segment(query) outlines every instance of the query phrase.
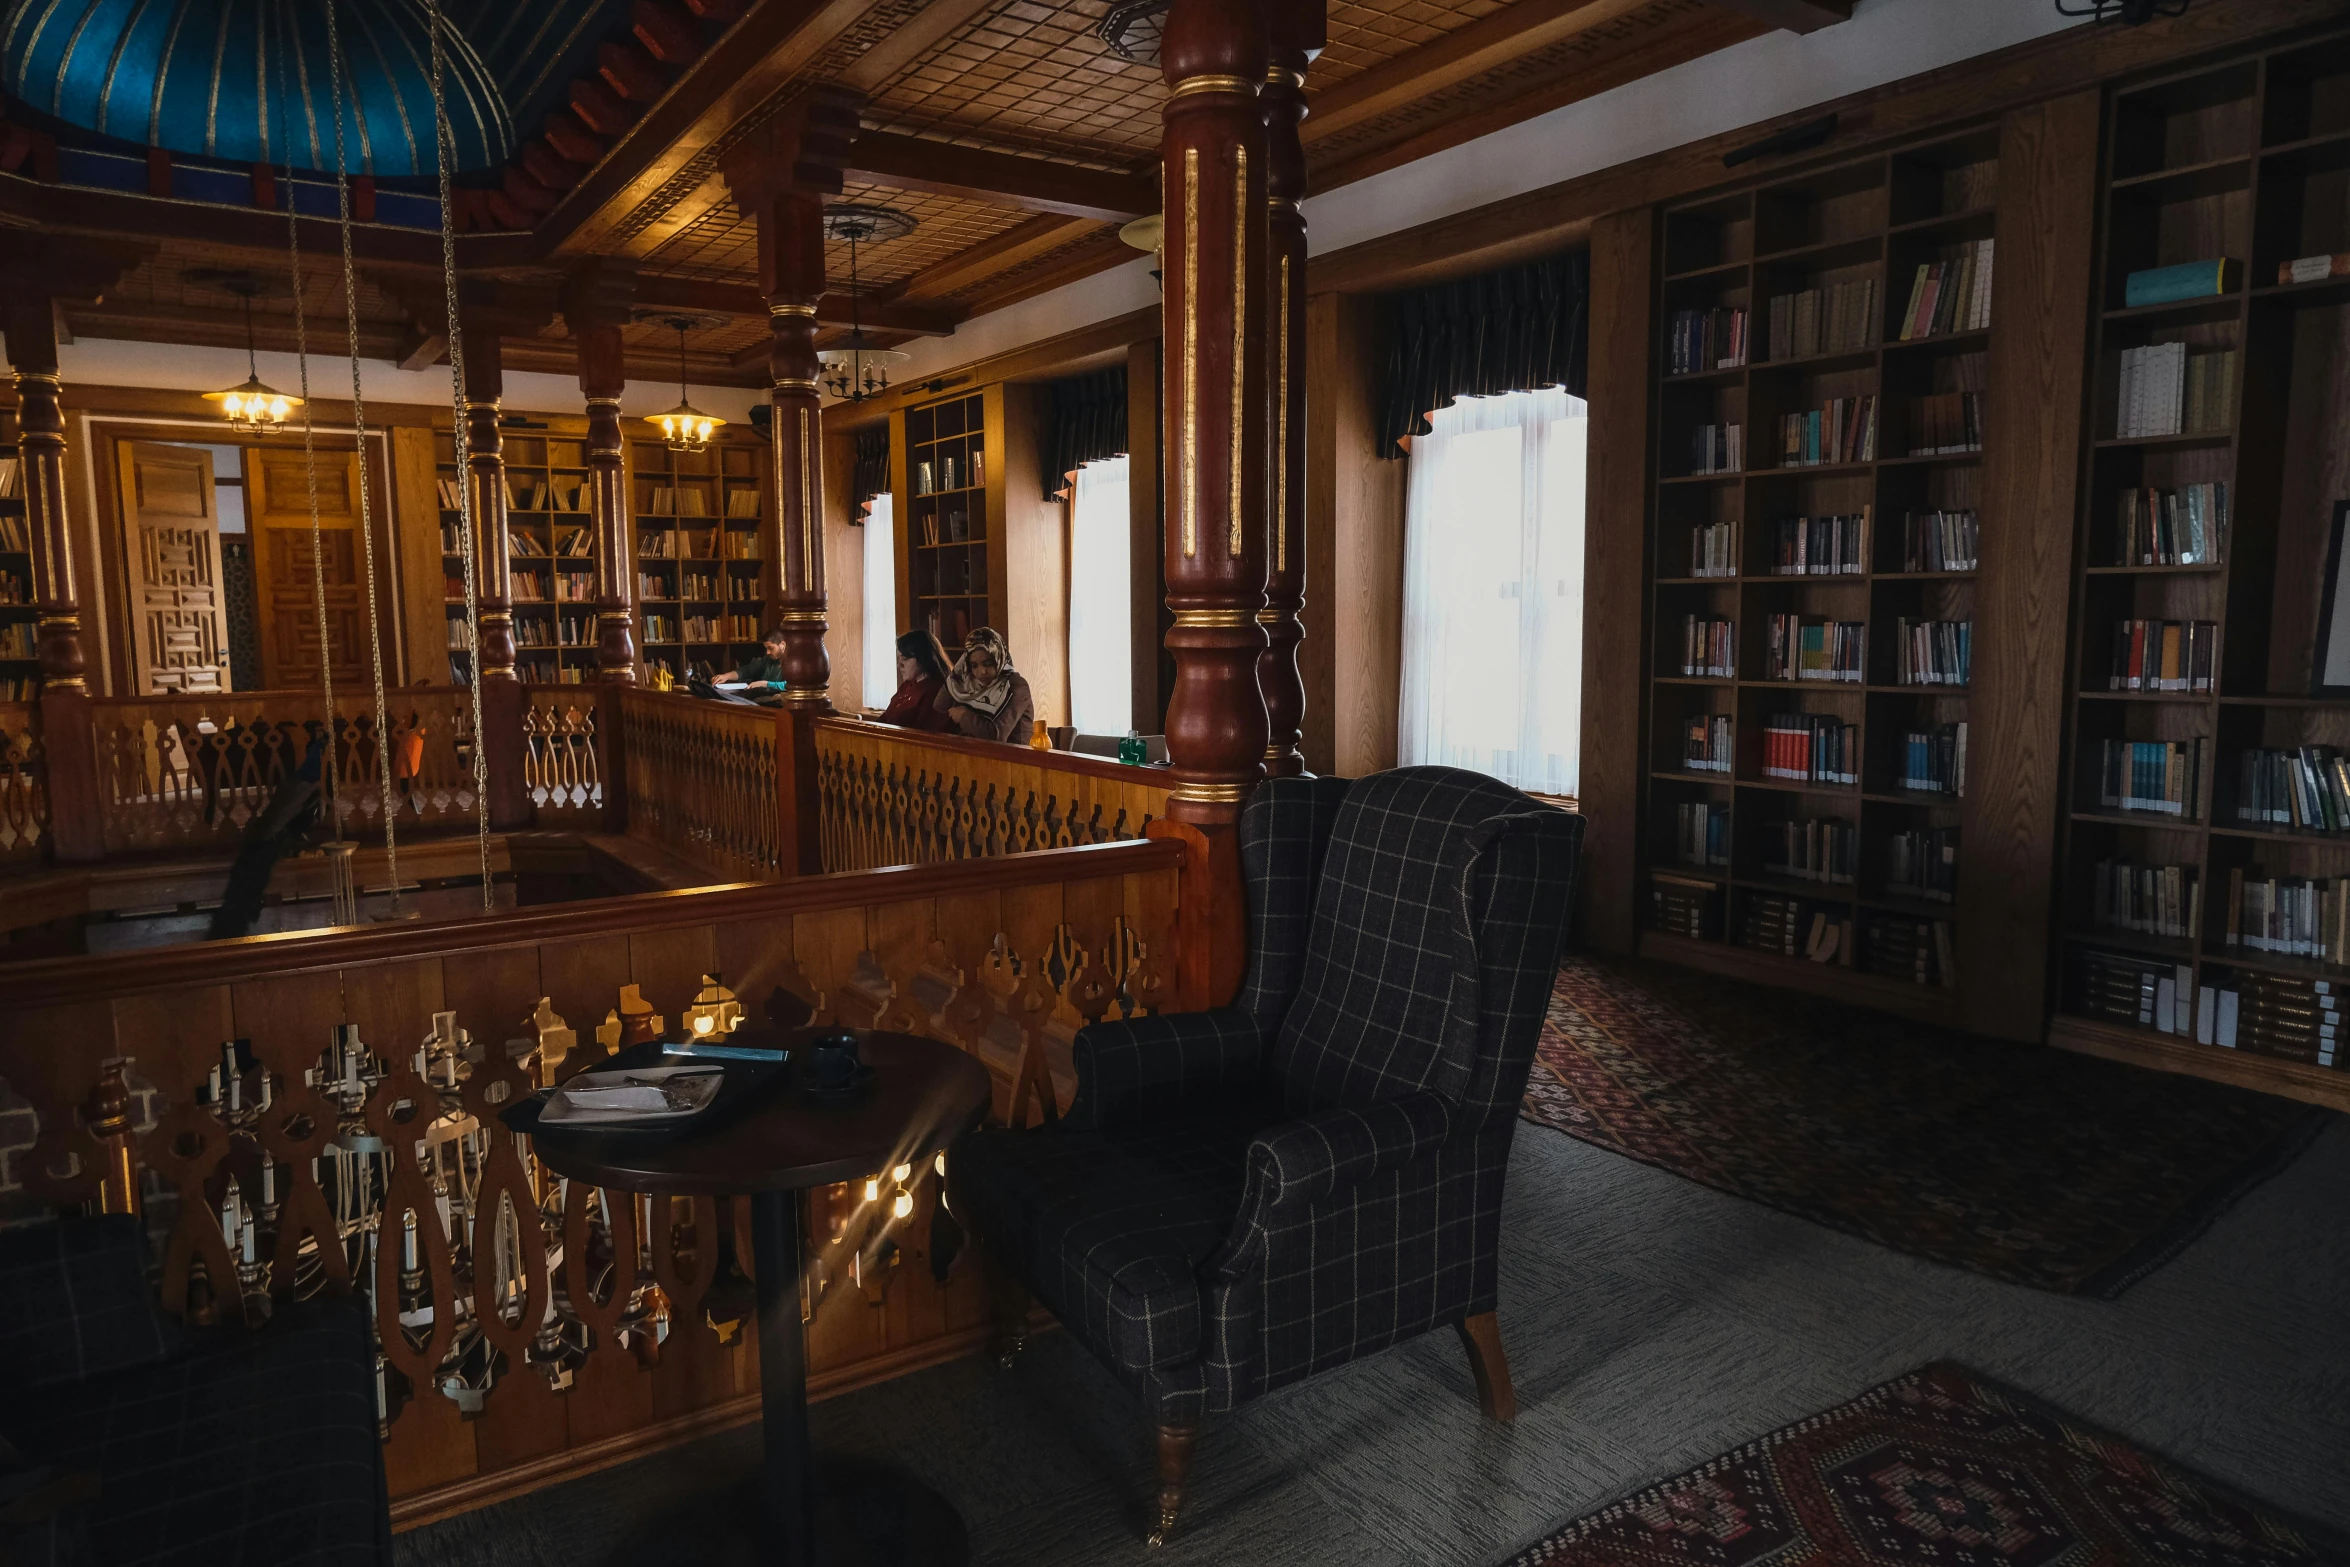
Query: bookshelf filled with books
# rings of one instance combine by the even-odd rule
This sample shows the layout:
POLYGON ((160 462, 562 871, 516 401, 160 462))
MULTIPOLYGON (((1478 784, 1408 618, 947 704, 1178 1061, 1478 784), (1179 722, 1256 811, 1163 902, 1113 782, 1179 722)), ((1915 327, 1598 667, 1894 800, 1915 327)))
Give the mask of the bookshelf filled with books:
POLYGON ((899 449, 893 453, 905 619, 908 625, 928 625, 951 657, 959 654, 972 628, 1006 624, 1006 550, 1001 386, 910 407, 892 424, 899 449))
POLYGON ((755 436, 724 431, 700 452, 676 452, 658 441, 632 442, 629 478, 637 581, 639 658, 647 673, 664 669, 675 679, 721 673, 758 654, 766 623, 767 555, 762 448, 755 436))
POLYGON ((1663 229, 1648 768, 1643 951, 1797 983, 1919 1015, 1949 1014, 1956 971, 1957 882, 1984 453, 1982 412, 1996 247, 1997 129, 1966 129, 1665 212, 1663 229))
POLYGON ((36 654, 37 614, 33 604, 33 564, 14 409, 0 409, 0 702, 32 702, 39 694, 39 666, 36 654))
POLYGON ((2350 37, 2336 35, 2117 89, 2109 95, 2090 407, 2075 561, 2068 801, 2059 849, 2057 936, 2062 971, 2052 1042, 2350 1107, 2350 1054, 2335 1054, 2336 1005, 2350 969, 2350 687, 2326 674, 2330 619, 2350 610, 2329 591, 2350 495, 2338 434, 2350 397, 2350 37))
MULTIPOLYGON (((518 674, 528 684, 579 683, 592 672, 595 659, 593 518, 589 513, 584 443, 579 437, 550 432, 504 434, 502 444, 508 499, 509 567, 518 674)), ((447 646, 453 678, 469 678, 472 662, 470 627, 465 615, 462 494, 452 438, 442 433, 435 436, 447 646)))

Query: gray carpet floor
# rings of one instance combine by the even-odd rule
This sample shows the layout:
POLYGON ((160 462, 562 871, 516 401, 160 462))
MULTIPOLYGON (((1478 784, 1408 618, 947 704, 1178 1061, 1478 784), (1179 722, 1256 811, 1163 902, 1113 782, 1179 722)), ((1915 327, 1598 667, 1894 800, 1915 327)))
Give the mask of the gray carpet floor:
MULTIPOLYGON (((1568 1519, 1934 1359, 1950 1357, 2288 1511, 2350 1531, 2350 1121, 2337 1120, 2285 1171, 2247 1196, 2174 1261, 2112 1303, 2035 1292, 1911 1258, 1708 1189, 1530 1125, 1519 1128, 1507 1194, 1500 1316, 1522 1410, 1513 1429, 1482 1422, 1458 1342, 1439 1334, 1264 1399, 1203 1433, 1186 1533, 1156 1554, 1141 1545, 1138 1525, 1152 1470, 1138 1406, 1065 1335, 1044 1335, 1009 1373, 980 1358, 958 1362, 815 1406, 818 1444, 902 1461, 950 1496, 969 1523, 975 1561, 1003 1567, 1215 1563, 1294 1567, 1490 1567, 1568 1519)), ((757 1456, 751 1428, 401 1536, 402 1566, 592 1567, 670 1488, 748 1469, 757 1456)))

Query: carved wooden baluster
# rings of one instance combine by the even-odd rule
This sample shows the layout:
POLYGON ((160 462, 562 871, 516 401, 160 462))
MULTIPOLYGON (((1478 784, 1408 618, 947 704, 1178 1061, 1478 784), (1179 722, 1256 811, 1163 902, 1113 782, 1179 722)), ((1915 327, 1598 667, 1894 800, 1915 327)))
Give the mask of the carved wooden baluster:
POLYGON ((1107 967, 1089 952, 1066 988, 1066 998, 1086 1024, 1101 1020, 1116 995, 1116 986, 1107 967))
POLYGON ((1059 1117, 1057 1094, 1050 1073, 1045 1040, 1060 998, 1039 964, 1031 962, 1005 1008, 1019 1031, 1021 1042, 1011 1090, 1007 1124, 1016 1129, 1028 1126, 1028 1108, 1031 1102, 1037 1103, 1041 1124, 1051 1126, 1059 1117))
POLYGON ((189 1094, 175 1105, 142 1140, 142 1161, 175 1189, 179 1207, 166 1248, 161 1295, 163 1309, 204 1325, 216 1320, 222 1312, 235 1315, 241 1298, 234 1260, 223 1233, 218 1206, 207 1196, 206 1183, 230 1152, 231 1134, 214 1113, 189 1094), (202 1270, 202 1289, 191 1296, 199 1262, 202 1270))
POLYGON ((718 1273, 720 1262, 720 1231, 716 1200, 710 1197, 676 1198, 656 1194, 650 1199, 653 1222, 649 1241, 655 1281, 671 1303, 673 1332, 695 1318, 718 1273), (681 1259, 680 1252, 690 1252, 690 1261, 681 1259))
POLYGON ((278 1062, 275 1052, 264 1044, 255 1046, 262 1070, 270 1074, 272 1093, 268 1109, 259 1115, 256 1126, 263 1154, 278 1167, 276 1195, 279 1204, 276 1237, 271 1259, 270 1291, 281 1296, 294 1292, 303 1239, 309 1237, 328 1288, 338 1292, 350 1289, 352 1280, 344 1242, 316 1175, 317 1163, 338 1135, 341 1109, 327 1096, 303 1081, 295 1059, 278 1062))
POLYGON ((418 1397, 434 1389, 437 1372, 455 1333, 457 1288, 448 1237, 442 1228, 437 1201, 420 1168, 418 1149, 439 1108, 439 1089, 409 1069, 381 1079, 363 1111, 368 1125, 386 1148, 386 1187, 376 1247, 374 1295, 382 1354, 407 1380, 418 1397), (402 1290, 411 1271, 429 1288, 434 1320, 421 1343, 415 1343, 399 1320, 402 1290), (413 1262, 405 1255, 412 1233, 415 1251, 413 1262))
POLYGON ((878 1017, 874 1026, 881 1031, 906 1033, 928 1036, 934 1033, 934 1021, 922 1005, 916 993, 917 974, 911 973, 904 977, 891 979, 891 997, 878 1017))
POLYGON ((597 1350, 608 1351, 613 1347, 613 1336, 638 1284, 639 1238, 634 1195, 614 1190, 592 1188, 579 1181, 565 1182, 563 1285, 569 1309, 594 1331, 597 1350), (605 1300, 594 1298, 590 1259, 591 1223, 588 1215, 592 1193, 602 1210, 612 1257, 610 1288, 605 1300))
MULTIPOLYGON (((522 1160, 518 1139, 500 1119, 503 1110, 534 1090, 533 1076, 512 1051, 490 1046, 461 1089, 463 1102, 489 1139, 474 1203, 472 1284, 474 1316, 491 1347, 506 1357, 509 1374, 528 1364, 529 1349, 540 1332, 552 1294, 538 1190, 522 1160), (502 1222, 510 1223, 524 1288, 511 1321, 499 1234, 502 1222)), ((523 1025, 537 1032, 536 1013, 523 1025)))
POLYGON ((985 1037, 998 1012, 998 998, 975 971, 967 971, 958 966, 952 969, 955 988, 943 1011, 943 1020, 950 1040, 968 1053, 980 1054, 985 1037))
POLYGON ((1172 975, 1147 951, 1131 967, 1126 977, 1127 1015, 1131 1017, 1145 1013, 1155 1016, 1163 1012, 1172 998, 1172 975))

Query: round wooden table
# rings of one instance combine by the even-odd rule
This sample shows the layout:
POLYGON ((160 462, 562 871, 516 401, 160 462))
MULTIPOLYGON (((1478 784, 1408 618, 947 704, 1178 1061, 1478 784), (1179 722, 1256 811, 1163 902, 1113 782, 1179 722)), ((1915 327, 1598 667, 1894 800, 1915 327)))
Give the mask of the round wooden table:
POLYGON ((818 1507, 809 1442, 800 1283, 804 1263, 800 1192, 925 1161, 979 1121, 992 1101, 990 1074, 975 1058, 949 1045, 912 1035, 858 1030, 862 1057, 873 1073, 859 1091, 841 1100, 806 1093, 805 1049, 796 1049, 782 1080, 706 1129, 666 1133, 567 1130, 537 1125, 537 1098, 508 1113, 509 1125, 532 1136, 536 1157, 562 1176, 615 1190, 661 1195, 750 1196, 763 1407, 762 1509, 765 1533, 754 1559, 786 1567, 842 1563, 958 1567, 968 1555, 961 1519, 949 1503, 902 1472, 861 1464, 824 1477, 827 1506, 818 1507))

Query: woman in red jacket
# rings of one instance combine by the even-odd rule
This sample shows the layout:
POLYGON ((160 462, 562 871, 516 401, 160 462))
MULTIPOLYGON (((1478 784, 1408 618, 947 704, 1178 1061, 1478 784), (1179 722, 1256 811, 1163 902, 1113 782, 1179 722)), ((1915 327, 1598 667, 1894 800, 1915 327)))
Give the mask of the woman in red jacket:
POLYGON ((936 704, 935 698, 945 689, 948 665, 936 638, 924 629, 905 631, 896 641, 897 663, 900 685, 880 717, 880 721, 932 732, 955 732, 955 723, 936 704))

